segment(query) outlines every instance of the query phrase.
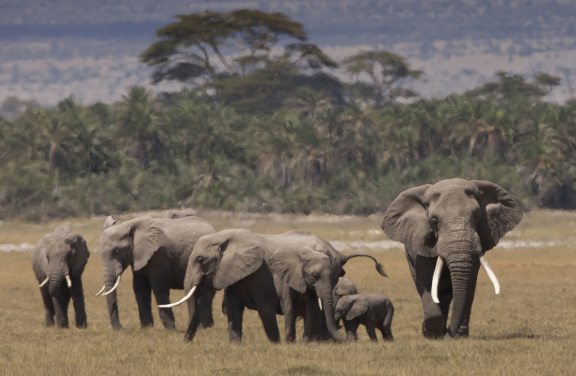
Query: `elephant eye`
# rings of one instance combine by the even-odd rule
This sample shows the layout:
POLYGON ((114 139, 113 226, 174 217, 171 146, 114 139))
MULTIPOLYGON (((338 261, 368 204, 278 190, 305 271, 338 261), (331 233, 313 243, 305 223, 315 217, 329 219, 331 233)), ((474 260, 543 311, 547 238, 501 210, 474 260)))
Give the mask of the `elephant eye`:
POLYGON ((112 253, 115 255, 118 255, 120 252, 120 250, 118 249, 114 249, 112 253))
POLYGON ((438 218, 436 216, 432 216, 429 221, 430 224, 434 231, 438 231, 438 218))
POLYGON ((204 260, 205 259, 201 256, 198 256, 196 259, 196 260, 198 263, 202 263, 204 260))
POLYGON ((316 272, 312 272, 314 273, 311 273, 312 277, 316 278, 316 279, 320 277, 320 273, 316 272))

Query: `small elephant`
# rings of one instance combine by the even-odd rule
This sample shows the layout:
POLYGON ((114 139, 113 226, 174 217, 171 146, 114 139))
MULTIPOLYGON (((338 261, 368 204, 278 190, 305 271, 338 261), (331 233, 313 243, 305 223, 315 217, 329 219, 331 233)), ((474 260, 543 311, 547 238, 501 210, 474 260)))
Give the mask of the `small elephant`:
POLYGON ((68 328, 68 307, 71 298, 75 312, 76 328, 87 328, 87 318, 85 308, 83 290, 81 277, 90 255, 85 241, 81 235, 69 232, 68 227, 60 226, 53 232, 45 235, 36 245, 32 254, 32 267, 38 281, 45 308, 45 323, 46 327, 54 326, 56 316, 56 326, 60 328, 68 328))
POLYGON ((393 341, 393 336, 391 330, 391 326, 394 313, 394 308, 391 302, 387 296, 379 291, 371 294, 357 294, 344 296, 338 301, 335 311, 335 320, 343 319, 348 341, 353 341, 357 340, 357 328, 361 323, 365 326, 369 337, 372 341, 377 342, 375 328, 380 330, 385 341, 393 341))
MULTIPOLYGON (((114 330, 122 329, 119 319, 116 293, 123 271, 131 265, 133 272, 133 288, 136 298, 142 328, 154 326, 152 313, 151 296, 153 291, 158 304, 169 304, 170 289, 183 289, 188 260, 196 242, 201 236, 215 232, 214 228, 206 221, 201 218, 192 216, 178 216, 174 218, 143 216, 130 220, 118 225, 114 225, 116 221, 110 215, 105 222, 100 244, 103 267, 104 286, 98 294, 106 295, 111 324, 114 330)), ((203 327, 213 326, 212 302, 215 290, 200 289, 198 293, 209 302, 200 313, 200 322, 203 327)), ((175 330, 175 320, 171 308, 161 308, 158 313, 165 329, 175 330)))
POLYGON ((356 286, 352 280, 346 276, 341 276, 339 280, 335 287, 333 292, 334 300, 334 304, 336 305, 341 297, 348 295, 353 295, 359 293, 356 286))

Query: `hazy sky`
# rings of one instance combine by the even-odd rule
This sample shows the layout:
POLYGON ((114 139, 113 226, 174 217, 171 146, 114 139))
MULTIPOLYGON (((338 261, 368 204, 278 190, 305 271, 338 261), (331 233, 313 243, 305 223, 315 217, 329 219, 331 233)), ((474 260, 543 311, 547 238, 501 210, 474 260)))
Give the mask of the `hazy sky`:
MULTIPOLYGON (((150 69, 139 63, 137 57, 154 39, 154 30, 174 20, 172 15, 207 10, 227 11, 239 8, 256 8, 266 11, 282 11, 304 24, 311 40, 338 61, 361 49, 384 49, 406 56, 413 67, 427 72, 423 79, 410 85, 425 96, 442 95, 471 89, 493 79, 494 72, 504 70, 530 77, 541 71, 563 77, 563 86, 555 90, 550 100, 562 101, 570 97, 576 84, 576 1, 533 0, 529 1, 458 1, 450 0, 436 1, 396 0, 392 1, 352 0, 187 1, 179 0, 164 2, 146 0, 84 1, 62 0, 45 1, 25 0, 17 1, 0 1, 0 102, 12 94, 24 99, 36 99, 45 104, 53 104, 73 93, 86 104, 99 100, 109 102, 120 99, 131 84, 149 85, 150 69)), ((159 85, 155 90, 176 90, 178 84, 159 85)))

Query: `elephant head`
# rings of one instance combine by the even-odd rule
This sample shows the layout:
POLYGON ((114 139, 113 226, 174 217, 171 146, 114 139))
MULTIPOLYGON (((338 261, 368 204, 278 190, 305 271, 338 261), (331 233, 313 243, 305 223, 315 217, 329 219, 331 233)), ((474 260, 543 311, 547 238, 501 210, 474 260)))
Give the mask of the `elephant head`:
POLYGON ((110 215, 104 224, 100 247, 103 266, 104 280, 105 284, 103 288, 97 295, 103 294, 104 288, 108 290, 102 295, 108 295, 113 293, 119 285, 123 271, 129 266, 132 266, 134 271, 137 272, 146 266, 153 255, 159 250, 166 247, 171 243, 163 230, 154 225, 153 219, 149 217, 143 217, 134 219, 115 226, 116 221, 110 215))
POLYGON ((438 257, 432 285, 432 297, 437 304, 438 281, 445 264, 450 272, 453 295, 453 309, 448 334, 452 336, 458 336, 457 330, 461 326, 465 312, 470 312, 479 265, 483 265, 494 283, 498 293, 499 286, 483 254, 494 247, 502 236, 520 222, 522 213, 516 202, 509 192, 497 185, 486 181, 468 181, 461 179, 450 179, 441 181, 433 185, 426 185, 409 189, 400 194, 389 207, 385 214, 381 227, 389 238, 404 243, 407 253, 427 257, 438 257))
POLYGON ((223 289, 237 282, 255 272, 260 268, 265 258, 266 248, 262 240, 249 230, 234 230, 225 230, 215 233, 202 236, 197 242, 189 259, 184 284, 185 288, 188 292, 184 298, 174 304, 158 306, 162 308, 169 308, 183 303, 192 297, 197 287, 201 285, 213 286, 217 290, 223 289))
POLYGON ((65 279, 69 288, 72 287, 73 279, 81 276, 90 255, 85 241, 81 235, 74 233, 70 233, 67 227, 60 226, 51 234, 45 238, 45 254, 48 265, 47 277, 38 287, 42 287, 47 284, 50 296, 58 296, 62 285, 65 279))
POLYGON ((318 297, 325 315, 328 331, 333 339, 338 342, 344 342, 344 339, 338 331, 336 323, 334 319, 334 312, 333 289, 337 282, 341 272, 341 263, 329 255, 325 253, 317 251, 309 246, 299 246, 296 244, 290 244, 292 245, 280 248, 270 257, 270 262, 276 276, 281 280, 288 284, 291 288, 299 293, 304 294, 309 290, 314 291, 318 297))
POLYGON ((344 296, 358 294, 358 290, 357 290, 356 286, 352 280, 346 276, 340 277, 338 282, 334 289, 333 293, 334 297, 334 304, 337 305, 339 300, 344 296))
POLYGON ((366 313, 370 306, 368 300, 364 295, 357 294, 343 296, 336 305, 335 312, 335 320, 339 320, 342 318, 349 321, 366 313))

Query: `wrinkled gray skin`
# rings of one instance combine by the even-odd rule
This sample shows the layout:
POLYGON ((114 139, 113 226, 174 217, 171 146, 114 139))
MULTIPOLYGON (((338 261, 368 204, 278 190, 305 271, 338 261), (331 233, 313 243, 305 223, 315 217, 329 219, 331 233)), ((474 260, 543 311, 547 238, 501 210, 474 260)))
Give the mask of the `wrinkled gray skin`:
MULTIPOLYGON (((125 222, 119 225, 114 225, 115 221, 110 216, 106 221, 101 239, 101 252, 105 291, 110 291, 117 279, 129 265, 133 269, 133 287, 136 298, 142 328, 154 326, 151 304, 151 293, 153 292, 158 304, 169 304, 170 289, 183 289, 186 269, 189 257, 196 242, 201 236, 215 232, 214 228, 203 219, 192 216, 185 216, 181 218, 154 218, 150 216, 143 216, 125 222)), ((202 289, 198 294, 210 304, 203 304, 204 310, 200 312, 200 322, 203 327, 213 326, 211 303, 216 292, 202 289)), ((111 324, 115 330, 123 329, 119 321, 116 291, 106 296, 111 324)), ((175 330, 175 320, 171 308, 159 309, 159 315, 165 329, 175 330)))
POLYGON ((49 282, 40 289, 45 309, 45 324, 47 328, 55 325, 60 328, 69 328, 68 307, 71 298, 75 312, 75 323, 77 328, 86 328, 87 324, 82 283, 81 277, 89 257, 89 253, 86 243, 80 234, 70 233, 67 227, 59 226, 54 232, 47 234, 37 243, 32 254, 32 266, 39 285, 49 276, 49 282), (69 288, 65 279, 67 274, 70 278, 73 285, 69 288))
MULTIPOLYGON (((215 234, 206 236, 199 240, 190 258, 185 284, 187 293, 195 286, 212 286, 217 289, 226 289, 224 307, 228 317, 230 341, 242 341, 242 315, 244 308, 257 309, 269 339, 274 342, 279 341, 276 314, 284 314, 286 325, 286 342, 295 341, 295 322, 298 315, 305 317, 304 341, 331 337, 340 342, 345 340, 339 333, 334 322, 332 291, 342 271, 341 267, 348 259, 359 255, 344 256, 333 249, 330 244, 306 231, 292 231, 277 235, 259 235, 247 230, 225 230, 215 234), (322 299, 324 313, 319 309, 318 296, 322 299), (321 332, 324 326, 326 334, 321 332)), ((194 300, 195 294, 188 301, 188 305, 190 316, 188 329, 185 336, 185 341, 190 341, 194 336, 198 323, 195 311, 200 304, 194 300)))
POLYGON ((361 323, 365 326, 369 337, 373 342, 377 342, 375 329, 379 329, 385 341, 393 341, 393 336, 391 330, 391 326, 394 313, 394 308, 391 302, 387 296, 380 292, 369 294, 357 294, 344 296, 338 301, 335 311, 335 320, 343 319, 348 341, 353 341, 357 340, 357 328, 361 323))
MULTIPOLYGON (((270 260, 274 275, 274 280, 285 319, 285 342, 293 342, 295 338, 295 324, 302 302, 305 303, 304 341, 332 339, 337 342, 345 341, 339 332, 334 317, 334 309, 333 290, 337 283, 340 276, 344 274, 342 267, 351 258, 361 256, 373 258, 367 255, 343 255, 337 251, 326 241, 306 231, 297 230, 278 235, 261 235, 269 247, 275 250, 270 260), (322 303, 322 311, 318 304, 318 297, 322 303)), ((377 268, 381 274, 385 275, 381 265, 377 263, 377 268)))
POLYGON ((485 181, 468 181, 461 179, 450 179, 441 181, 433 185, 425 185, 407 190, 400 194, 388 208, 381 226, 388 237, 404 244, 407 258, 411 273, 422 301, 424 311, 423 334, 429 338, 441 338, 447 333, 452 338, 468 336, 470 315, 475 292, 477 277, 480 264, 479 257, 494 247, 505 233, 513 229, 521 221, 522 213, 513 197, 505 190, 496 184, 485 181), (437 257, 441 257, 445 263, 440 279, 438 290, 439 304, 434 303, 431 296, 431 285, 437 257), (450 324, 446 329, 449 307, 454 300, 450 324))
MULTIPOLYGON (((268 338, 271 342, 279 342, 280 338, 276 315, 279 311, 279 300, 274 287, 274 281, 271 269, 267 261, 271 256, 272 250, 267 247, 259 236, 248 230, 238 229, 234 229, 206 235, 199 239, 190 257, 185 278, 185 289, 187 294, 195 286, 219 290, 226 289, 223 305, 227 315, 229 336, 230 342, 241 342, 243 313, 245 308, 257 310, 268 338)), ((189 324, 184 338, 186 342, 191 341, 195 334, 199 324, 199 316, 198 311, 206 302, 199 301, 197 291, 187 301, 189 313, 189 324)))

